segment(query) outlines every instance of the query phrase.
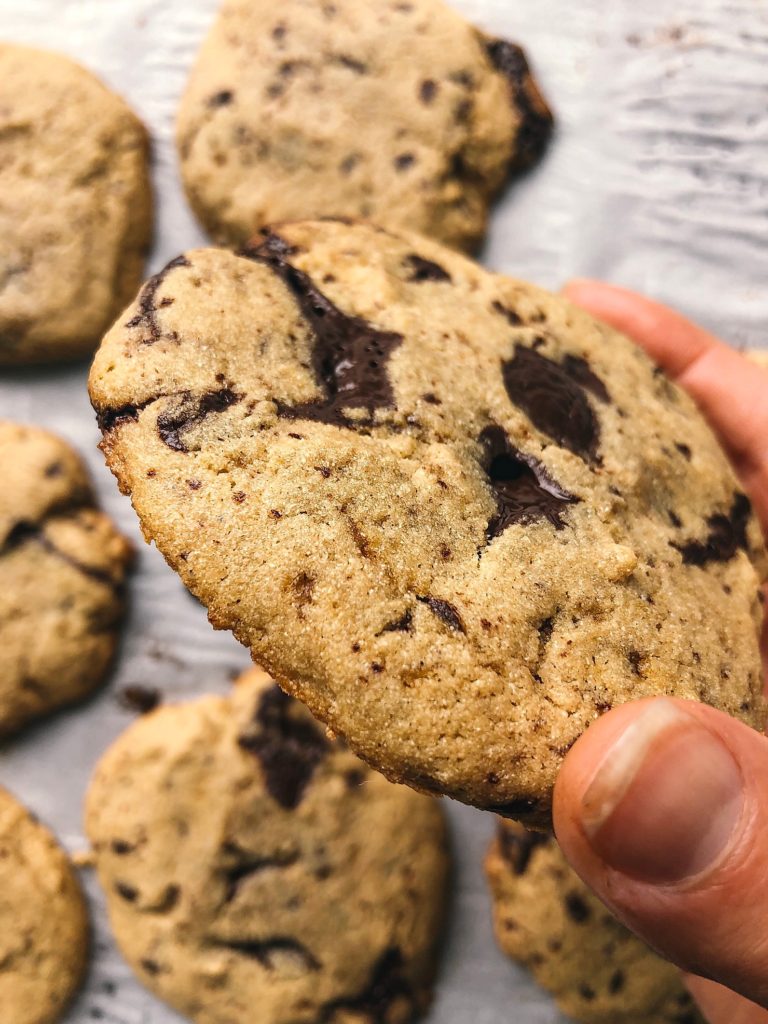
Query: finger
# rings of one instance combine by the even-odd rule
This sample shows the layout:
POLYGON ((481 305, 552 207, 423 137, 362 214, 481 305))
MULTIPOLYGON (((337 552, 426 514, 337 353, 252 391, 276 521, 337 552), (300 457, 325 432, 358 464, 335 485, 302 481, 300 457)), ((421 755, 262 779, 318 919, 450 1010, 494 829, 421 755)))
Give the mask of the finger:
POLYGON ((592 314, 631 337, 673 378, 692 395, 733 459, 744 483, 756 504, 764 526, 768 529, 768 371, 749 361, 715 337, 664 306, 618 287, 590 281, 573 281, 563 290, 566 297, 592 314))
POLYGON ((691 973, 712 978, 763 1006, 768 1006, 768 890, 765 885, 765 868, 768 863, 768 738, 730 717, 699 703, 657 698, 626 704, 606 714, 587 730, 566 757, 555 790, 554 817, 558 841, 578 873, 631 929, 664 955, 691 973))
POLYGON ((768 1011, 747 1000, 728 989, 714 982, 694 976, 687 976, 685 980, 688 988, 710 1024, 768 1024, 768 1011))

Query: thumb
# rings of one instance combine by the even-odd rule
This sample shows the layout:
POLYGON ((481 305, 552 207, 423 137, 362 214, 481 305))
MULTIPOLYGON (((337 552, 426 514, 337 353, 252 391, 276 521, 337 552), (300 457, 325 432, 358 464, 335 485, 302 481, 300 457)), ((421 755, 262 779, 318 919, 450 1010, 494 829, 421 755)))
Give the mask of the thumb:
POLYGON ((768 738, 726 715, 696 702, 658 698, 626 704, 606 714, 587 730, 566 757, 555 788, 554 817, 557 838, 575 869, 617 916, 659 952, 689 972, 718 981, 764 1007, 768 1006, 768 893, 765 882, 768 859, 768 738))

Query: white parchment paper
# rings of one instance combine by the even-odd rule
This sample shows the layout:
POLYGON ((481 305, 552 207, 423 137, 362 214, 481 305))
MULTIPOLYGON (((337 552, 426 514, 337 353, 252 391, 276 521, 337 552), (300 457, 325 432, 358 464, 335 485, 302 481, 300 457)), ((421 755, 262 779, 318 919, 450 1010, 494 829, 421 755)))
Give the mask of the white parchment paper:
MULTIPOLYGON (((524 42, 559 117, 559 132, 544 166, 513 188, 497 210, 484 259, 492 267, 556 288, 572 275, 596 275, 646 291, 677 306, 738 346, 768 346, 768 0, 544 0, 452 0, 455 6, 491 32, 524 42)), ((40 724, 0 751, 0 780, 54 827, 70 850, 83 849, 81 801, 95 760, 132 717, 117 705, 116 692, 127 684, 157 685, 170 700, 228 687, 232 671, 249 663, 245 653, 228 634, 217 634, 157 553, 142 543, 129 502, 121 498, 96 449, 97 433, 85 391, 86 365, 60 369, 0 373, 0 415, 53 428, 76 444, 88 459, 104 506, 139 546, 139 567, 132 584, 132 610, 118 665, 107 688, 87 705, 40 724)), ((84 62, 130 101, 151 129, 154 140, 154 178, 158 202, 157 239, 149 270, 155 270, 185 248, 205 242, 186 205, 180 186, 172 138, 175 109, 191 60, 217 6, 217 0, 0 0, 0 38, 58 49, 84 62)), ((494 826, 490 816, 449 804, 457 858, 455 901, 435 1004, 428 1024, 553 1024, 561 1020, 548 999, 494 947, 481 860, 494 826)), ((96 936, 89 983, 67 1018, 67 1024, 168 1024, 181 1020, 135 982, 110 939, 98 888, 85 872, 96 936)))

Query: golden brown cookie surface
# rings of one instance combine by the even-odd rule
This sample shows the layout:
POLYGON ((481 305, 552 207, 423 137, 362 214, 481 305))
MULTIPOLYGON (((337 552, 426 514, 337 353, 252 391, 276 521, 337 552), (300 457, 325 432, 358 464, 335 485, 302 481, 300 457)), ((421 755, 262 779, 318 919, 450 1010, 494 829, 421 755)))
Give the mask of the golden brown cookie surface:
POLYGON ((139 514, 145 531, 209 610, 213 623, 233 631, 289 690, 389 777, 542 823, 548 819, 552 786, 564 753, 593 719, 618 702, 661 693, 701 700, 757 725, 762 721, 758 585, 765 575, 766 553, 747 499, 694 404, 625 339, 553 295, 491 273, 431 242, 360 225, 316 222, 283 227, 244 257, 213 249, 188 253, 151 281, 97 354, 90 381, 109 463, 139 514))
POLYGON ((123 586, 133 553, 130 543, 118 533, 109 519, 94 507, 94 499, 82 459, 66 442, 45 430, 0 420, 0 578, 0 735, 13 733, 27 722, 83 698, 103 681, 113 656, 124 609, 123 586))
POLYGON ((226 0, 199 56, 179 112, 178 137, 184 180, 191 203, 215 240, 240 245, 267 223, 316 216, 361 217, 395 227, 407 226, 459 248, 474 248, 484 235, 489 204, 511 171, 529 166, 538 159, 551 133, 552 117, 531 74, 524 52, 513 44, 483 36, 440 0, 386 0, 373 5, 347 0, 326 4, 311 0, 226 0))
POLYGON ((127 105, 89 72, 64 56, 4 43, 0 45, 0 366, 78 358, 87 355, 138 287, 151 234, 151 196, 148 172, 148 141, 145 129, 127 105))
POLYGON ((255 670, 242 677, 230 698, 208 697, 183 705, 165 707, 141 719, 109 750, 97 768, 87 799, 87 825, 117 942, 140 978, 150 989, 199 1024, 250 1024, 256 1006, 262 1024, 342 1024, 360 1020, 404 1024, 415 1019, 429 1002, 444 901, 447 866, 445 824, 436 801, 387 782, 339 744, 331 742, 306 709, 285 695, 265 673, 255 670))
POLYGON ((13 1024, 51 1024, 58 1019, 79 986, 85 971, 88 947, 88 925, 86 909, 80 887, 68 858, 48 830, 41 825, 5 790, 0 787, 0 966, 0 1004, 3 1020, 13 1024))

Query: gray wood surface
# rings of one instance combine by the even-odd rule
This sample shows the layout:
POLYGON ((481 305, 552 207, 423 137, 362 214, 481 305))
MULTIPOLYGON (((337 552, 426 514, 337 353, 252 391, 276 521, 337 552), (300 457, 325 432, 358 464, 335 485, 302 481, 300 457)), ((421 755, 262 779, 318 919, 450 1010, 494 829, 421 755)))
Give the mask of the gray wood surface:
MULTIPOLYGON (((596 275, 646 291, 677 306, 739 346, 768 346, 768 0, 681 0, 673 6, 661 0, 517 0, 454 0, 455 6, 492 32, 524 41, 559 116, 559 133, 544 166, 513 188, 497 210, 484 259, 490 266, 556 288, 572 275, 596 275)), ((231 672, 249 661, 230 635, 214 633, 200 608, 154 550, 143 546, 129 502, 120 497, 96 450, 97 434, 85 392, 86 366, 63 369, 0 374, 0 415, 52 427, 77 444, 89 460, 104 505, 140 548, 139 570, 133 581, 131 617, 118 666, 108 687, 87 705, 43 723, 0 751, 0 779, 56 829, 70 850, 82 849, 81 801, 94 761, 132 717, 117 705, 116 692, 130 682, 160 686, 168 700, 227 688, 231 672)), ((204 241, 187 208, 179 186, 172 131, 175 108, 190 61, 217 5, 214 0, 0 0, 0 38, 57 48, 79 58, 127 96, 151 128, 155 142, 154 173, 159 202, 158 235, 151 266, 154 270, 184 248, 204 241)), ((552 1024, 560 1020, 549 999, 498 953, 493 942, 481 860, 494 824, 487 815, 450 805, 457 861, 454 905, 435 1006, 428 1024, 552 1024)), ((67 1018, 67 1024, 168 1024, 179 1019, 136 984, 110 940, 97 887, 86 877, 96 928, 94 963, 87 989, 67 1018)))

